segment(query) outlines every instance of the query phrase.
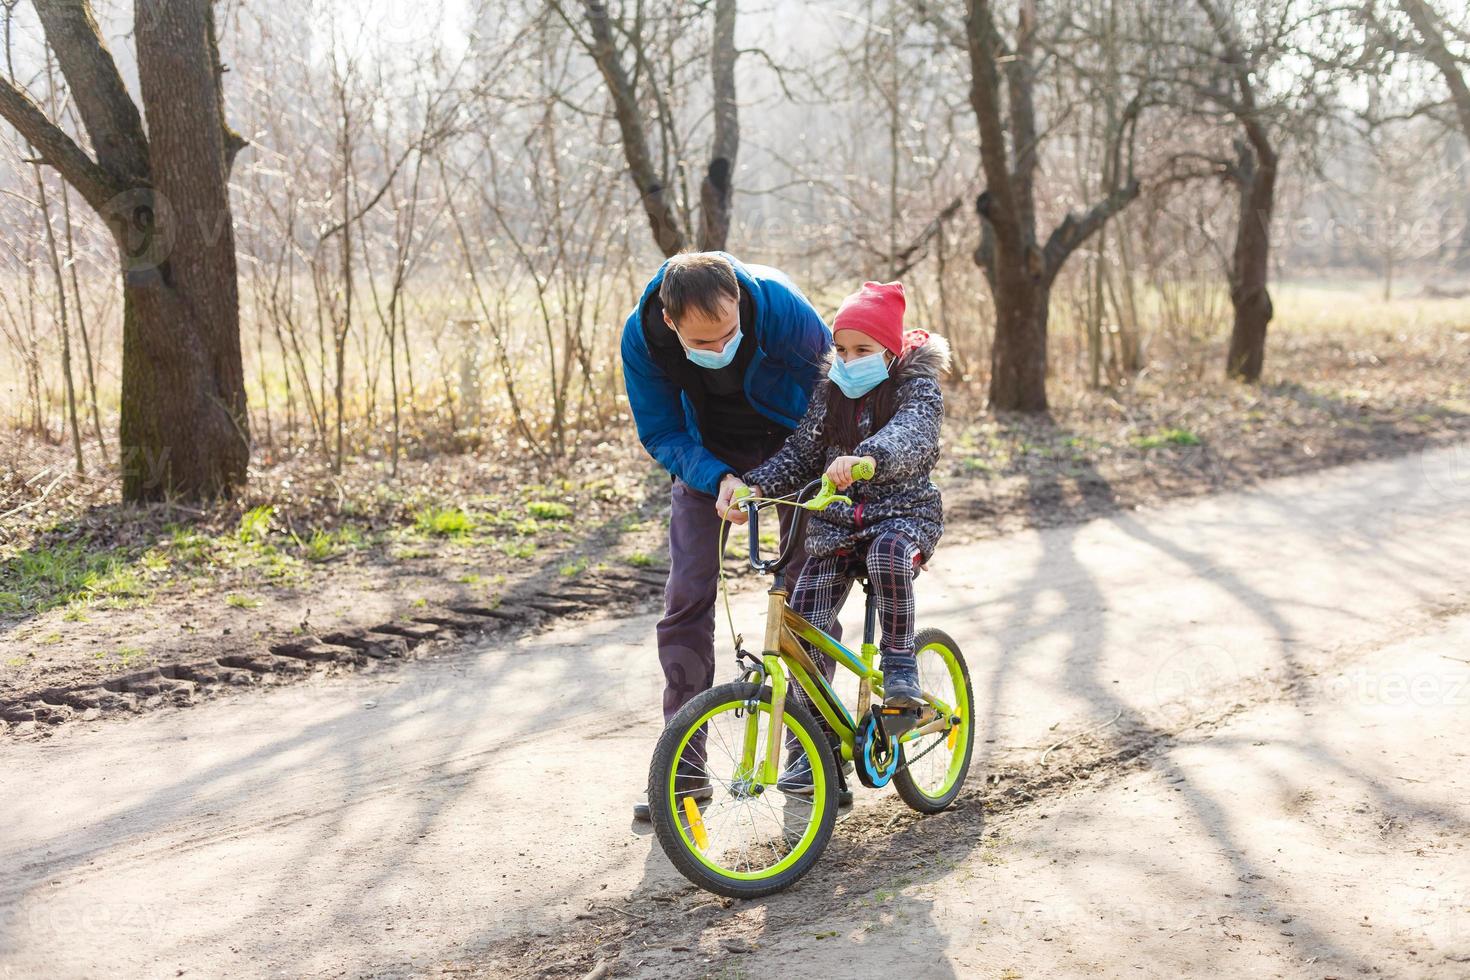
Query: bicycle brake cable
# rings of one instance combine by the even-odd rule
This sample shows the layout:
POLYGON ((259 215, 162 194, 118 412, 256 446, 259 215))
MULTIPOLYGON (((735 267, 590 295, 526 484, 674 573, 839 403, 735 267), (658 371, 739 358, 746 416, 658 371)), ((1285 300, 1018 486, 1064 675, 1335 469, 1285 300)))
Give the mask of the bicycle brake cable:
MULTIPOLYGON (((729 507, 721 516, 721 526, 718 533, 717 561, 719 586, 722 597, 733 646, 738 656, 743 649, 742 645, 743 637, 736 631, 730 601, 727 577, 725 567, 725 546, 727 539, 726 529, 734 523, 728 518, 729 507)), ((742 506, 747 503, 781 505, 795 507, 803 507, 803 502, 794 499, 810 487, 815 480, 795 490, 777 497, 768 497, 752 495, 744 497, 740 502, 742 506)))

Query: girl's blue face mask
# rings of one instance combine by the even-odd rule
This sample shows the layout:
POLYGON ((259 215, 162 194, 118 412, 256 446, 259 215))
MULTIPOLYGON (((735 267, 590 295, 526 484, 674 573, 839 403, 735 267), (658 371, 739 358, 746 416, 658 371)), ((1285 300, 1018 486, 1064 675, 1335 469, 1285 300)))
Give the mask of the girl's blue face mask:
POLYGON ((827 376, 850 399, 860 398, 889 377, 889 366, 885 358, 886 351, 881 350, 869 355, 857 358, 849 362, 839 357, 834 357, 827 376))
POLYGON ((692 348, 684 346, 685 354, 689 361, 702 368, 716 370, 726 367, 733 361, 744 333, 737 331, 719 352, 692 348))

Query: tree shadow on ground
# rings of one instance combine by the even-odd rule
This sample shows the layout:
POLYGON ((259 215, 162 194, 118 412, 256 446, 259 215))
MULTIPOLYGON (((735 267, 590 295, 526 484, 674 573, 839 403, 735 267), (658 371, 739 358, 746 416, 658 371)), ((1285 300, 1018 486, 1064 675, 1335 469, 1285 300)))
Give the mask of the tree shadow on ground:
MULTIPOLYGON (((1192 783, 1187 773, 1172 762, 1169 749, 1176 734, 1139 710, 1139 700, 1103 673, 1104 653, 1111 640, 1105 612, 1110 608, 1108 588, 1076 551, 1083 527, 1069 526, 1040 532, 1041 552, 1030 576, 1009 587, 1010 615, 998 631, 1003 635, 1045 636, 1049 623, 1066 632, 1069 645, 1063 661, 1063 688, 1087 698, 1099 720, 1119 719, 1094 737, 1116 754, 1140 745, 1156 748, 1142 756, 1150 768, 1176 787, 1197 824, 1215 840, 1239 881, 1267 879, 1272 871, 1250 856, 1249 843, 1237 836, 1222 801, 1192 783)), ((1262 627, 1281 672, 1276 675, 1289 700, 1300 709, 1310 708, 1308 674, 1295 653, 1299 638, 1280 599, 1261 590, 1248 575, 1211 558, 1204 549, 1191 546, 1191 533, 1159 532, 1123 502, 1105 477, 1083 461, 1079 472, 1064 476, 1051 472, 1034 472, 1028 476, 1028 499, 1033 507, 1049 512, 1071 500, 1081 512, 1109 514, 1104 520, 1190 577, 1224 593, 1246 618, 1262 627)), ((1286 906, 1286 895, 1273 895, 1269 881, 1261 886, 1263 923, 1292 917, 1298 945, 1325 960, 1365 972, 1376 968, 1337 942, 1314 910, 1286 906)), ((1413 805, 1392 790, 1364 777, 1351 761, 1311 736, 1298 750, 1329 771, 1370 786, 1383 807, 1402 809, 1413 805)), ((989 689, 976 695, 992 718, 1007 708, 1007 676, 1022 666, 1023 649, 1004 648, 989 689)), ((1177 871, 1179 894, 1195 893, 1204 882, 1192 880, 1186 867, 1177 871)), ((1439 813, 1434 816, 1452 826, 1470 829, 1470 822, 1455 814, 1439 813)), ((987 761, 983 754, 975 764, 983 770, 987 761)), ((1402 491, 1387 487, 1386 499, 1402 491)))

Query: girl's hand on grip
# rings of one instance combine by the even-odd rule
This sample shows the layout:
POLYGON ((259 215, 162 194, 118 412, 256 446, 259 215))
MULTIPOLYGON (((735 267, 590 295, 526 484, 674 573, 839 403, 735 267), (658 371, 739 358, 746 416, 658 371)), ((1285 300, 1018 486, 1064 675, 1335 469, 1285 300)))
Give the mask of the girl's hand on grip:
POLYGON ((854 467, 865 468, 858 465, 865 463, 868 468, 874 467, 876 462, 871 456, 858 457, 854 456, 840 456, 834 460, 827 469, 825 475, 831 480, 838 491, 845 491, 857 479, 864 478, 860 475, 854 476, 854 467))

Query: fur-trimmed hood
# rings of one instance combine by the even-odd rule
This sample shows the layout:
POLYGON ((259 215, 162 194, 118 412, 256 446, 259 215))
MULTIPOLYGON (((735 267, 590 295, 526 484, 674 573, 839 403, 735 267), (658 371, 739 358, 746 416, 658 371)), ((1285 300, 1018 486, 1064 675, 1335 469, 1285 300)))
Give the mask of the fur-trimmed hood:
POLYGON ((923 344, 908 351, 900 358, 896 366, 896 379, 901 383, 915 377, 929 377, 937 381, 948 371, 951 361, 951 347, 947 339, 938 334, 930 333, 923 344))
MULTIPOLYGON (((939 381, 951 365, 951 347, 947 339, 938 334, 929 333, 926 340, 922 345, 912 348, 899 358, 890 374, 899 384, 917 377, 927 377, 939 381)), ((822 369, 822 374, 825 379, 835 355, 835 350, 829 350, 822 369)))

